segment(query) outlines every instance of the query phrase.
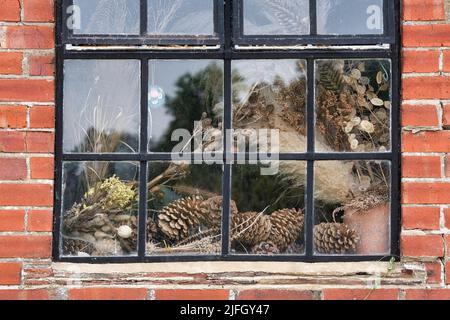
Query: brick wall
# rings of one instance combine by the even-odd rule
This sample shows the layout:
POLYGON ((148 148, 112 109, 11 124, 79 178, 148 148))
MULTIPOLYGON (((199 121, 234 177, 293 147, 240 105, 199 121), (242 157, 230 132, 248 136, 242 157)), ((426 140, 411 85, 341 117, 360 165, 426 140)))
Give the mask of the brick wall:
POLYGON ((402 116, 403 138, 402 192, 403 216, 401 241, 402 261, 392 266, 388 263, 332 263, 328 264, 280 263, 187 263, 179 264, 93 265, 56 264, 51 262, 54 114, 54 77, 53 0, 0 0, 0 299, 94 299, 105 298, 160 299, 174 298, 257 299, 450 299, 450 264, 448 257, 450 250, 450 21, 450 1, 438 0, 403 0, 403 89, 402 116))

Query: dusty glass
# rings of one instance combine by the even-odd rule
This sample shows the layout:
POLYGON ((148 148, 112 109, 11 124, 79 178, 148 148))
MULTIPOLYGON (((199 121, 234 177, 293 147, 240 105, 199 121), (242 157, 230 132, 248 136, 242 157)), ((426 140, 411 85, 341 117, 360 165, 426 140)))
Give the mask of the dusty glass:
POLYGON ((222 166, 213 164, 191 164, 180 162, 149 162, 147 190, 148 194, 147 235, 147 255, 154 255, 219 254, 221 249, 222 190, 222 166))
POLYGON ((316 86, 315 90, 316 98, 316 137, 315 147, 317 152, 385 152, 391 149, 391 69, 390 60, 384 59, 370 60, 364 59, 356 60, 317 60, 316 65, 316 86))
POLYGON ((246 151, 239 145, 239 139, 247 141, 245 147, 254 151, 264 151, 266 147, 275 152, 306 152, 306 102, 307 98, 306 91, 306 62, 302 60, 240 60, 232 62, 233 98, 233 127, 235 131, 235 151, 239 152, 246 151), (259 137, 267 135, 267 143, 259 137), (267 134, 260 130, 269 130, 267 134))
POLYGON ((273 255, 276 254, 304 254, 304 220, 306 172, 306 161, 272 161, 264 164, 237 164, 232 166, 232 179, 230 239, 231 251, 234 254, 273 255))
POLYGON ((139 151, 140 104, 140 62, 136 60, 65 60, 64 65, 64 111, 63 146, 64 152, 73 153, 135 153, 139 151))
POLYGON ((214 35, 214 0, 148 0, 148 33, 152 35, 214 35))
POLYGON ((150 60, 149 65, 149 119, 148 124, 149 138, 149 152, 189 152, 206 150, 217 151, 222 149, 223 88, 223 61, 207 60, 150 60))
POLYGON ((138 202, 139 186, 138 182, 139 164, 134 162, 98 162, 64 162, 63 167, 63 195, 61 235, 61 249, 63 255, 86 257, 93 256, 113 256, 136 255, 137 251, 138 217, 138 202))
POLYGON ((243 0, 243 14, 244 22, 243 31, 245 35, 300 35, 309 34, 310 30, 309 5, 309 0, 243 0))
POLYGON ((317 25, 318 34, 333 35, 355 35, 378 34, 383 34, 384 29, 383 24, 384 19, 383 14, 383 0, 317 0, 317 25))
POLYGON ((314 245, 316 254, 378 255, 389 254, 390 248, 390 161, 339 161, 315 161, 314 193, 315 207, 314 245))
POLYGON ((75 19, 72 27, 74 35, 100 35, 135 35, 139 34, 140 28, 140 5, 139 0, 73 0, 73 4, 80 9, 72 11, 71 19, 75 19), (80 23, 76 23, 78 18, 77 12, 79 13, 80 23))

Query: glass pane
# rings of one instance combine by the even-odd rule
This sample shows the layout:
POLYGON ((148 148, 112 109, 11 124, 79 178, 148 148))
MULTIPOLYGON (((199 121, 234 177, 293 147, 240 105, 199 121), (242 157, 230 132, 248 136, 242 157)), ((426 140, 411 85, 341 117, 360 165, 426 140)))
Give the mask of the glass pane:
POLYGON ((140 28, 140 5, 139 0, 73 0, 73 4, 80 9, 72 12, 74 21, 73 28, 73 33, 77 35, 82 34, 90 34, 94 35, 99 34, 113 34, 117 35, 124 34, 131 34, 135 35, 139 34, 140 28), (79 12, 80 24, 77 23, 78 14, 79 12))
POLYGON ((148 33, 154 35, 162 34, 169 35, 214 35, 214 0, 148 0, 148 33))
MULTIPOLYGON (((271 146, 275 152, 277 147, 282 152, 306 152, 306 122, 305 118, 306 102, 306 62, 302 60, 243 60, 232 62, 233 74, 233 127, 235 131, 235 139, 247 136, 251 133, 265 133, 258 130, 274 130, 279 136, 279 141, 274 140, 275 135, 271 134, 271 146)), ((244 151, 239 146, 237 151, 244 151)), ((260 144, 259 151, 263 148, 260 144)))
POLYGON ((63 166, 63 206, 62 233, 62 254, 73 256, 113 256, 136 255, 138 226, 138 186, 139 164, 132 162, 65 162, 63 166))
POLYGON ((304 218, 306 171, 306 162, 300 161, 273 161, 265 165, 261 164, 238 164, 233 166, 232 178, 231 233, 231 253, 236 254, 258 254, 262 255, 273 254, 304 254, 304 218))
POLYGON ((374 255, 388 254, 390 250, 390 162, 386 161, 317 161, 315 165, 315 179, 314 183, 315 205, 315 221, 314 236, 315 252, 319 254, 341 254, 374 255))
POLYGON ((149 166, 148 199, 147 242, 147 255, 219 254, 221 250, 222 180, 222 166, 210 164, 192 165, 180 162, 150 162, 149 166))
POLYGON ((385 152, 391 149, 390 135, 391 117, 391 64, 389 60, 318 60, 316 66, 316 150, 322 152, 385 152))
POLYGON ((383 34, 383 0, 317 0, 317 10, 318 34, 335 35, 353 35, 376 34, 383 34))
POLYGON ((309 9, 309 0, 243 0, 244 24, 244 35, 300 35, 309 34, 310 30, 309 9))
POLYGON ((140 62, 136 60, 66 60, 64 64, 64 129, 63 135, 65 152, 84 153, 133 153, 138 152, 139 142, 140 110, 140 62))
POLYGON ((149 133, 150 139, 149 150, 155 152, 171 152, 175 150, 179 152, 201 151, 200 147, 212 149, 217 151, 222 149, 222 141, 223 89, 223 62, 212 60, 154 60, 149 62, 149 133), (192 139, 193 135, 201 140, 192 139), (203 139, 204 144, 200 145, 203 139))

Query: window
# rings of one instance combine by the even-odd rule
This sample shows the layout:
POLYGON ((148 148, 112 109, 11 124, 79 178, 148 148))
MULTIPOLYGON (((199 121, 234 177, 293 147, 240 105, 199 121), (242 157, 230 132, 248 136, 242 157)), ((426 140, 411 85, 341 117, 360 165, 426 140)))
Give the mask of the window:
POLYGON ((57 1, 57 97, 58 103, 56 157, 54 258, 58 261, 104 262, 247 260, 306 261, 349 261, 386 260, 398 256, 399 224, 399 2, 383 0, 95 0, 57 1))

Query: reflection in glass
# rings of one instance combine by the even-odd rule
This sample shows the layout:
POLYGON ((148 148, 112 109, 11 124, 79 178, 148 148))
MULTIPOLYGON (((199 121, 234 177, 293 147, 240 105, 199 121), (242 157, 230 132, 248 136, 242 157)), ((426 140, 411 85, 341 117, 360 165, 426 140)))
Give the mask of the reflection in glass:
POLYGON ((148 0, 148 33, 152 35, 212 35, 214 32, 214 0, 148 0))
POLYGON ((63 166, 63 200, 62 239, 62 254, 74 256, 113 256, 132 255, 136 254, 137 246, 138 220, 138 163, 128 162, 65 162, 63 166))
POLYGON ((310 30, 309 13, 309 0, 243 0, 244 24, 244 35, 298 35, 309 34, 310 30))
POLYGON ((391 149, 390 137, 391 115, 391 65, 389 60, 318 60, 316 66, 316 150, 324 152, 338 151, 343 152, 385 152, 391 149))
POLYGON ((383 34, 383 0, 317 0, 317 10, 318 34, 337 35, 354 35, 379 34, 383 34))
POLYGON ((86 153, 133 153, 138 152, 139 140, 140 106, 140 62, 136 60, 65 60, 64 65, 64 129, 63 135, 65 152, 86 153))
POLYGON ((151 255, 178 254, 220 254, 221 244, 222 188, 222 165, 191 165, 179 162, 149 162, 149 174, 147 187, 148 191, 147 242, 147 254, 151 255))
MULTIPOLYGON (((79 7, 81 25, 74 24, 73 29, 73 34, 90 34, 94 35, 103 34, 131 34, 135 35, 139 34, 140 28, 140 4, 138 0, 73 0, 73 4, 79 7)), ((74 18, 76 18, 74 13, 74 18)))
POLYGON ((386 254, 390 252, 390 162, 386 161, 317 161, 315 165, 314 189, 315 201, 315 221, 314 236, 315 252, 319 254, 347 254, 370 255, 386 254))
MULTIPOLYGON (((242 60, 232 62, 233 74, 233 127, 235 131, 235 140, 242 136, 247 136, 249 132, 262 129, 273 130, 278 130, 279 140, 276 146, 271 145, 272 150, 278 149, 282 152, 301 152, 306 151, 306 123, 305 119, 306 93, 306 63, 302 60, 242 60)), ((263 151, 263 146, 259 146, 259 151, 263 151)), ((251 138, 249 140, 251 147, 251 138)))
POLYGON ((236 254, 304 254, 304 238, 303 234, 305 198, 306 162, 300 161, 274 161, 266 165, 258 164, 234 165, 232 175, 231 232, 231 253, 236 254))
POLYGON ((198 147, 214 151, 221 150, 222 141, 221 137, 222 131, 223 99, 223 62, 211 60, 151 60, 149 64, 149 133, 150 139, 149 150, 153 152, 172 152, 177 145, 177 151, 189 152, 198 151, 198 147), (202 146, 196 144, 193 139, 181 139, 171 142, 173 133, 180 132, 176 129, 181 129, 203 141, 202 146))

